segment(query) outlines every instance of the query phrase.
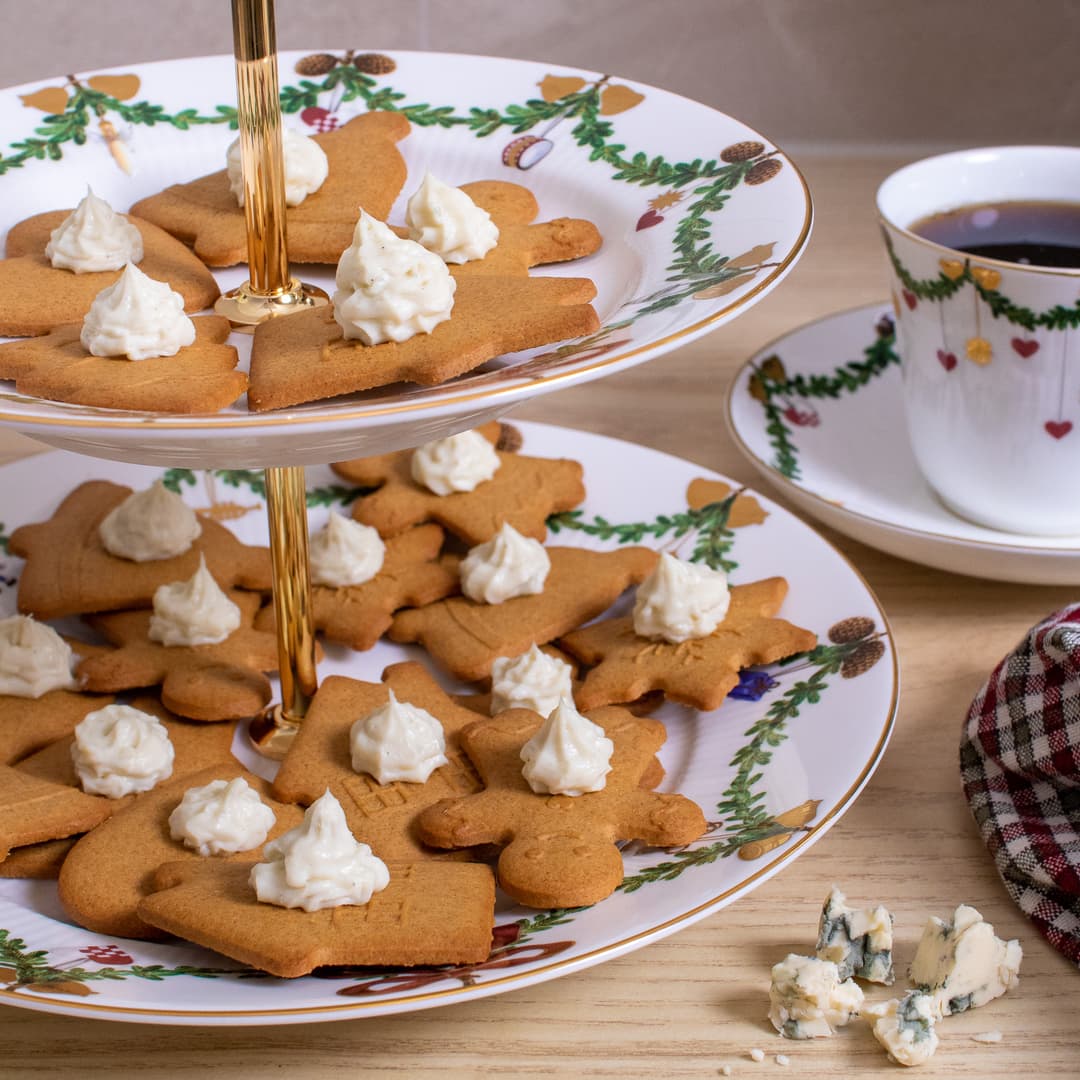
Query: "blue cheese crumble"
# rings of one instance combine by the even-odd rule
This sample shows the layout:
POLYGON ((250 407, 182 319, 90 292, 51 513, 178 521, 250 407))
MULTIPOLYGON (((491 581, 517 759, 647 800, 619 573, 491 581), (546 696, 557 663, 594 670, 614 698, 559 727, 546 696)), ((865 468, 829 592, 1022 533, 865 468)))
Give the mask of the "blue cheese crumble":
POLYGON ((844 894, 834 885, 825 901, 819 923, 816 957, 834 962, 837 966, 841 980, 854 976, 871 982, 890 985, 894 982, 892 950, 893 946, 893 917, 883 905, 860 910, 847 907, 844 894))
POLYGON ((932 995, 916 990, 908 993, 901 999, 894 999, 881 1004, 867 1007, 863 1012, 871 1022, 874 1037, 886 1050, 893 1061, 905 1066, 916 1066, 928 1060, 937 1048, 939 1040, 934 1028, 936 1019, 935 1002, 932 995))
POLYGON ((836 1028, 847 1024, 853 1015, 857 1015, 863 1003, 863 991, 852 979, 842 980, 835 962, 790 953, 784 960, 773 966, 769 1017, 777 1031, 787 1038, 800 1039, 832 1036, 836 1028))

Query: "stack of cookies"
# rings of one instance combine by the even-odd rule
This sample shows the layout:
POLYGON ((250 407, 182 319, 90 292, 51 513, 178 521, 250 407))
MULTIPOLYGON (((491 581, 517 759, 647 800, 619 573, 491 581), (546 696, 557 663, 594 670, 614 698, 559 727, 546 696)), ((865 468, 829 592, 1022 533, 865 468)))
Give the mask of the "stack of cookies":
POLYGON ((707 827, 701 809, 682 795, 660 792, 665 725, 646 714, 663 697, 706 710, 718 707, 744 668, 813 648, 815 635, 776 617, 787 587, 780 578, 729 587, 722 574, 640 546, 604 551, 545 545, 546 519, 584 501, 583 469, 574 461, 535 458, 509 449, 508 430, 497 423, 422 448, 337 464, 337 473, 367 492, 311 538, 315 628, 327 639, 364 652, 381 639, 422 645, 428 659, 393 664, 375 681, 326 677, 272 783, 249 774, 231 754, 234 726, 268 704, 277 657, 268 550, 241 544, 227 528, 194 512, 159 484, 139 493, 105 481, 85 482, 68 495, 50 520, 15 530, 10 551, 26 560, 19 582, 19 615, 0 622, 0 876, 58 877, 59 897, 72 920, 99 933, 148 939, 178 936, 280 976, 298 976, 324 964, 405 965, 477 962, 490 948, 496 883, 515 902, 537 908, 579 907, 602 901, 623 881, 621 842, 681 847, 707 827), (65 642, 45 620, 81 615, 91 633, 65 642), (605 613, 632 587, 638 587, 634 615, 605 619, 605 613))

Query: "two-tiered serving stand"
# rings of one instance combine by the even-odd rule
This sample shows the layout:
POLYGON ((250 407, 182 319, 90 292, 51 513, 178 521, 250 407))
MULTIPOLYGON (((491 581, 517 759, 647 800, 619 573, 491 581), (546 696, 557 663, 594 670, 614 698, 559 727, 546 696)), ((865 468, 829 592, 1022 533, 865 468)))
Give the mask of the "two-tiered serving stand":
MULTIPOLYGON (((398 386, 260 415, 235 405, 215 415, 185 417, 84 408, 0 392, 0 423, 50 445, 94 458, 177 469, 263 470, 274 575, 274 603, 279 637, 281 700, 250 726, 254 744, 267 757, 280 757, 302 722, 317 683, 308 568, 305 467, 404 449, 493 420, 520 401, 625 369, 681 346, 746 310, 785 277, 806 244, 811 224, 810 196, 796 166, 762 136, 722 113, 661 90, 600 75, 519 61, 426 54, 319 53, 293 58, 300 81, 279 89, 272 0, 233 0, 236 85, 248 235, 249 277, 217 305, 239 331, 326 300, 325 292, 296 282, 288 261, 281 143, 282 111, 318 131, 331 129, 365 108, 400 110, 414 127, 401 147, 413 185, 427 167, 449 183, 494 178, 521 182, 536 194, 544 219, 576 215, 597 224, 604 248, 589 259, 541 271, 593 278, 602 327, 590 337, 498 359, 439 387, 398 386)), ((237 1004, 228 985, 163 992, 145 1004, 119 973, 108 1004, 21 995, 21 1003, 60 1012, 162 1022, 270 1023, 400 1011, 551 977, 624 952, 722 906, 802 851, 850 804, 881 756, 896 707, 895 655, 892 665, 838 690, 837 724, 850 715, 881 720, 844 736, 845 761, 816 764, 802 824, 740 866, 711 862, 683 889, 644 889, 605 901, 605 911, 574 914, 573 941, 542 913, 509 927, 522 937, 499 946, 488 971, 426 973, 405 984, 336 990, 316 978, 273 987, 246 982, 237 1004)), ((222 167, 226 72, 220 59, 141 67, 148 102, 124 106, 124 95, 140 84, 135 75, 69 76, 67 85, 98 109, 102 191, 119 209, 170 184, 222 167), (117 177, 118 142, 130 135, 138 172, 131 180, 117 177)), ((879 608, 845 560, 782 508, 771 505, 766 523, 740 553, 740 573, 776 573, 774 543, 811 553, 812 570, 791 569, 811 623, 877 611, 875 635, 888 637, 879 608)), ((666 514, 669 496, 685 506, 687 484, 707 470, 634 446, 552 429, 533 429, 541 455, 575 454, 569 443, 597 450, 602 460, 586 479, 607 475, 610 490, 590 485, 590 500, 629 484, 634 513, 666 514), (665 490, 648 491, 655 476, 665 490)), ((86 945, 58 914, 49 893, 0 883, 0 928, 51 957, 86 945)), ((69 203, 90 177, 57 179, 64 169, 31 163, 35 185, 10 185, 12 218, 69 203)), ((669 743, 675 774, 693 783, 695 767, 708 770, 705 801, 717 802, 715 761, 733 756, 727 745, 691 760, 694 735, 682 732, 669 743)), ((29 87, 26 95, 0 97, 0 130, 21 130, 28 108, 58 109, 60 93, 29 87)), ((776 754, 778 799, 807 784, 794 736, 791 755, 776 754)), ((304 267, 304 277, 329 286, 328 268, 304 267)), ((238 282, 234 271, 217 275, 224 288, 238 282)), ((248 337, 233 337, 242 358, 248 337)))

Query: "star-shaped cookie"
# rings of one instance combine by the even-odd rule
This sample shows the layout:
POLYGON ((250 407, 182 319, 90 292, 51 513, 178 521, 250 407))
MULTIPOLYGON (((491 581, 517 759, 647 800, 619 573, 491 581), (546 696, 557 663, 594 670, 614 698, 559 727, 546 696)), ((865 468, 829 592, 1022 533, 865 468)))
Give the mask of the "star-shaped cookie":
MULTIPOLYGON (((118 281, 123 269, 78 274, 70 270, 54 268, 44 253, 52 231, 70 214, 70 209, 37 214, 13 226, 6 239, 6 258, 0 261, 0 336, 42 335, 63 324, 81 322, 98 293, 118 281)), ((211 306, 220 294, 217 283, 205 266, 184 244, 150 222, 130 217, 143 238, 144 258, 136 265, 151 278, 166 282, 184 298, 184 310, 191 313, 211 306)))
POLYGON ((776 617, 789 588, 784 578, 775 577, 731 588, 731 601, 726 617, 711 635, 675 644, 641 638, 634 632, 632 616, 598 622, 561 637, 560 645, 586 665, 596 665, 588 672, 578 694, 579 707, 588 709, 607 704, 633 701, 651 691, 660 690, 670 699, 706 712, 718 708, 737 683, 740 669, 756 664, 767 664, 815 647, 816 634, 776 617))
POLYGON ((579 796, 535 794, 522 775, 521 748, 536 732, 544 720, 528 709, 509 710, 492 719, 479 721, 462 731, 462 743, 486 785, 482 792, 442 802, 421 813, 418 832, 425 842, 442 848, 494 843, 502 847, 497 873, 500 886, 515 900, 530 907, 555 908, 591 905, 611 894, 623 880, 623 862, 616 842, 635 839, 656 846, 685 844, 702 835, 707 824, 699 807, 679 794, 660 794, 641 788, 641 781, 666 737, 662 723, 634 716, 624 709, 608 708, 588 712, 588 719, 601 727, 615 745, 604 789, 579 796))
POLYGON ((274 793, 279 799, 309 805, 329 787, 342 806, 355 837, 370 845, 381 857, 410 860, 433 857, 433 853, 422 846, 414 830, 418 812, 439 800, 479 791, 481 783, 459 743, 460 729, 476 721, 476 713, 455 703, 418 662, 407 662, 390 666, 384 673, 384 684, 364 682, 334 675, 323 681, 274 781, 274 793), (399 701, 411 703, 433 715, 444 727, 448 764, 437 768, 425 783, 392 782, 383 786, 367 773, 356 773, 351 766, 350 729, 354 722, 386 704, 390 688, 399 701))
MULTIPOLYGON (((262 324, 254 333, 248 402, 253 412, 274 409, 403 382, 433 385, 465 373, 494 357, 592 333, 600 326, 590 302, 597 292, 592 281, 586 278, 528 276, 528 266, 590 253, 599 246, 599 235, 591 223, 570 218, 531 227, 530 218, 514 219, 501 234, 497 247, 489 255, 490 273, 481 268, 483 260, 472 271, 449 268, 457 281, 453 313, 429 334, 418 334, 402 343, 388 342, 371 346, 345 339, 330 306, 262 324)), ((505 215, 535 214, 535 200, 508 198, 490 205, 505 215)), ((482 206, 492 190, 506 186, 494 181, 479 185, 476 202, 482 206)))
MULTIPOLYGON (((286 210, 289 256, 294 263, 335 263, 349 244, 360 208, 384 221, 406 179, 406 165, 396 145, 411 130, 408 120, 397 112, 370 112, 356 117, 332 132, 313 137, 327 155, 329 170, 326 182, 299 205, 286 210)), ((196 255, 210 267, 232 266, 247 260, 247 238, 244 212, 230 188, 225 169, 184 184, 177 184, 134 204, 131 211, 193 246, 196 255)))
POLYGON ((552 566, 541 594, 515 597, 500 604, 479 603, 464 596, 451 597, 423 607, 398 612, 388 634, 394 642, 422 644, 437 662, 456 677, 472 682, 489 676, 495 658, 520 655, 533 644, 544 645, 604 612, 630 585, 639 583, 650 573, 658 557, 655 551, 642 547, 628 547, 606 552, 569 547, 546 548, 552 566))
POLYGON ((14 379, 17 392, 50 400, 101 408, 187 414, 216 412, 237 400, 247 389, 247 375, 235 369, 239 357, 235 348, 225 343, 231 330, 228 320, 218 316, 198 316, 193 319, 196 331, 195 341, 172 355, 132 361, 122 357, 93 357, 80 342, 81 323, 61 324, 44 336, 0 344, 0 379, 14 379))
POLYGON ((280 977, 295 978, 324 965, 405 966, 477 963, 487 958, 491 948, 494 884, 492 872, 485 864, 445 862, 389 863, 390 883, 364 906, 346 905, 308 913, 258 902, 249 881, 250 867, 241 864, 204 860, 165 864, 155 873, 153 887, 159 890, 144 898, 138 908, 139 918, 163 930, 280 977))
POLYGON ((301 823, 304 814, 299 807, 278 802, 271 796, 269 783, 247 772, 235 761, 227 761, 175 778, 140 796, 77 841, 62 865, 58 881, 59 897, 68 914, 78 924, 97 933, 143 939, 163 938, 162 931, 145 923, 135 914, 139 903, 148 892, 153 873, 161 863, 211 859, 215 862, 253 863, 261 858, 263 846, 229 855, 204 856, 171 837, 168 819, 188 788, 205 786, 212 781, 243 777, 274 812, 276 820, 266 839, 273 839, 301 823))
POLYGON ((273 584, 269 549, 242 544, 231 531, 206 516, 200 519, 202 531, 188 552, 170 559, 136 562, 109 554, 98 537, 102 519, 133 492, 129 487, 102 480, 84 482, 66 497, 49 520, 21 526, 10 535, 9 551, 27 561, 19 576, 18 597, 19 610, 43 619, 151 605, 156 587, 170 582, 189 579, 198 569, 201 554, 211 574, 224 589, 234 587, 269 592, 273 584))
MULTIPOLYGON (((337 587, 312 585, 312 615, 315 628, 330 639, 362 652, 372 648, 391 624, 394 612, 402 608, 428 604, 456 592, 459 586, 456 557, 439 557, 444 533, 436 524, 417 526, 387 540, 383 565, 373 578, 361 585, 337 587)), ((273 632, 276 625, 273 605, 267 605, 257 615, 254 625, 256 629, 273 632)))
POLYGON ((149 640, 148 633, 152 610, 146 609, 91 616, 89 621, 116 649, 84 660, 75 673, 89 691, 106 692, 161 686, 162 704, 182 717, 205 722, 254 717, 270 700, 271 686, 263 672, 277 671, 279 659, 276 636, 253 628, 252 624, 261 600, 256 594, 231 591, 228 596, 241 610, 241 626, 220 643, 194 646, 168 646, 149 640))
MULTIPOLYGON (((491 539, 506 522, 526 536, 542 540, 546 535, 546 519, 550 514, 576 508, 585 498, 582 466, 573 460, 540 458, 498 451, 499 467, 493 476, 470 491, 438 496, 414 480, 411 473, 412 449, 333 464, 334 471, 351 483, 379 489, 353 502, 353 518, 376 529, 384 536, 391 536, 419 522, 435 520, 472 547, 491 539)), ((489 432, 482 432, 493 442, 489 432)))

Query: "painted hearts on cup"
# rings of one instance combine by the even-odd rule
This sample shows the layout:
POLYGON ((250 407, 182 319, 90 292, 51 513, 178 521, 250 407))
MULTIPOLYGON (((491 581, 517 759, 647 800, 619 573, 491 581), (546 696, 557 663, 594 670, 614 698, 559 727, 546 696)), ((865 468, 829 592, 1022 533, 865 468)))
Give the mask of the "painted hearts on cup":
POLYGON ((910 311, 916 308, 918 301, 916 295, 908 289, 904 289, 902 292, 903 297, 910 311))
POLYGON ((1045 430, 1054 438, 1060 440, 1072 431, 1073 425, 1071 421, 1064 420, 1062 421, 1047 421, 1044 425, 1045 430))
POLYGON ((1015 337, 1011 339, 1011 345, 1014 351, 1020 356, 1025 359, 1029 358, 1039 350, 1040 345, 1038 341, 1033 339, 1023 339, 1015 337))
POLYGON ((961 260, 949 259, 939 259, 939 265, 941 270, 945 277, 954 281, 961 277, 964 272, 964 264, 961 260))
POLYGON ((987 291, 993 291, 997 289, 1001 282, 1001 273, 994 269, 976 266, 971 268, 971 274, 977 284, 987 291))
POLYGON ((949 352, 943 349, 938 349, 936 354, 939 362, 946 371, 952 371, 957 365, 958 361, 956 356, 953 352, 949 352))
POLYGON ((639 218, 636 227, 637 231, 653 227, 661 223, 665 219, 653 209, 649 209, 639 218))

